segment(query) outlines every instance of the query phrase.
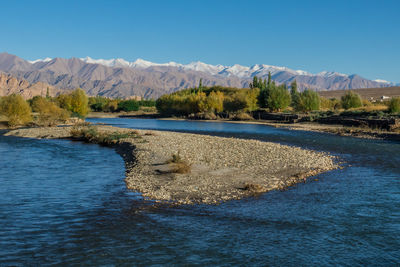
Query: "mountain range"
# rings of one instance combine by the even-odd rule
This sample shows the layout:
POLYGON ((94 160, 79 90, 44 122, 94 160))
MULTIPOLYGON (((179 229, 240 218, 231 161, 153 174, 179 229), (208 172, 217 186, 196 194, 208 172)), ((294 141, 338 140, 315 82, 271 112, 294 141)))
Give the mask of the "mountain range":
POLYGON ((265 79, 270 71, 274 82, 290 84, 295 79, 301 90, 307 88, 319 91, 326 90, 349 89, 376 87, 386 87, 394 84, 381 80, 369 80, 355 74, 351 75, 325 71, 315 74, 300 70, 294 70, 284 67, 280 67, 261 64, 257 64, 250 67, 238 65, 228 66, 206 64, 202 62, 194 62, 187 64, 172 62, 160 64, 140 59, 130 62, 120 58, 107 60, 101 59, 93 59, 89 57, 81 58, 50 58, 28 61, 7 53, 0 53, 0 71, 33 84, 40 82, 62 89, 74 89, 78 87, 82 88, 90 95, 101 95, 109 97, 118 97, 141 96, 145 98, 156 98, 164 94, 173 92, 182 89, 197 86, 201 78, 204 86, 217 85, 235 87, 248 87, 254 75, 265 79))

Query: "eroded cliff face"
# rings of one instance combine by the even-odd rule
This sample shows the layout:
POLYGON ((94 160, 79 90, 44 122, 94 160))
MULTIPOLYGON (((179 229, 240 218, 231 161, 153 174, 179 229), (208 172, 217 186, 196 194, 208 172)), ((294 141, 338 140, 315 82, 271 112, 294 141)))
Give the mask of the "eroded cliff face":
POLYGON ((31 83, 23 79, 18 79, 9 74, 0 73, 0 96, 6 96, 12 94, 20 94, 26 99, 32 98, 34 96, 38 95, 42 96, 46 96, 48 89, 50 96, 55 96, 64 91, 57 88, 46 83, 41 82, 31 83))

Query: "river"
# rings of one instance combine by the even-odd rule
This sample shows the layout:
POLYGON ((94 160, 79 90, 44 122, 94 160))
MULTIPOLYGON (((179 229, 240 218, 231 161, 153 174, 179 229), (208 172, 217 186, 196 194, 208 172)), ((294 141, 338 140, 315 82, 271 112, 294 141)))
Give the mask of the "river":
POLYGON ((129 128, 184 131, 247 138, 254 138, 330 152, 344 161, 344 168, 316 176, 303 184, 299 184, 286 191, 275 191, 264 194, 259 197, 227 202, 217 206, 200 205, 172 207, 143 200, 138 193, 128 191, 124 185, 124 162, 112 149, 63 140, 35 140, 0 136, 0 266, 55 265, 116 265, 120 266, 143 265, 209 265, 228 266, 235 265, 276 266, 367 265, 396 266, 400 260, 400 143, 360 139, 301 131, 293 131, 254 124, 128 119, 90 119, 91 122, 99 122, 129 128))

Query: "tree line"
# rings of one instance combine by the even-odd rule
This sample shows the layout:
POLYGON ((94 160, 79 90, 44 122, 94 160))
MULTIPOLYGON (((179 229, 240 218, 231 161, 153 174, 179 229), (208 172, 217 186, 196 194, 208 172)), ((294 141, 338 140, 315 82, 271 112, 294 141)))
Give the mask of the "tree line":
POLYGON ((52 126, 66 121, 71 117, 85 118, 89 111, 118 112, 123 111, 127 112, 136 111, 143 107, 151 108, 155 106, 155 100, 143 100, 139 101, 133 100, 111 99, 100 96, 92 97, 88 97, 84 91, 78 88, 66 94, 61 94, 55 97, 50 97, 48 90, 46 97, 36 96, 26 101, 21 95, 13 94, 8 96, 0 97, 0 115, 6 116, 8 125, 12 127, 18 125, 24 125, 31 123, 42 126, 52 126))
MULTIPOLYGON (((308 112, 322 110, 333 110, 357 108, 362 107, 364 103, 359 95, 351 91, 346 92, 344 96, 339 99, 327 99, 321 96, 315 91, 309 89, 299 92, 296 80, 292 81, 289 87, 285 84, 278 85, 272 78, 270 72, 268 78, 264 79, 254 76, 252 81, 247 89, 216 86, 203 87, 201 79, 198 88, 191 88, 161 96, 156 102, 156 107, 159 113, 166 115, 186 115, 201 113, 227 113, 250 112, 261 108, 268 111, 273 112, 287 111, 294 112, 308 112)), ((394 98, 389 106, 389 112, 396 113, 396 108, 398 99, 394 98)))

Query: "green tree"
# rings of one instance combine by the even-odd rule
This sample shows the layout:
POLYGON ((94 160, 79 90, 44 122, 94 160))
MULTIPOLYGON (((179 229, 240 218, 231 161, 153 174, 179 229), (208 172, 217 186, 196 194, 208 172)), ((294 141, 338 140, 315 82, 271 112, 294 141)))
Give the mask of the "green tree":
POLYGON ((256 88, 260 88, 258 86, 258 77, 256 76, 253 77, 253 83, 252 81, 249 85, 250 89, 256 88))
POLYGON ((49 87, 47 87, 46 94, 46 99, 50 99, 49 87))
POLYGON ((95 97, 89 97, 89 103, 88 101, 89 106, 92 111, 100 112, 105 111, 105 108, 107 104, 109 101, 109 99, 101 96, 97 96, 95 97))
POLYGON ((360 95, 352 91, 347 91, 344 96, 341 97, 341 104, 344 109, 357 108, 362 106, 362 101, 360 95))
POLYGON ((389 103, 388 109, 389 113, 400 113, 400 97, 395 97, 391 99, 389 103))
POLYGON ((118 105, 118 110, 121 110, 126 112, 137 111, 139 110, 139 103, 135 100, 124 100, 126 101, 121 101, 118 105))
POLYGON ((270 87, 272 82, 272 76, 270 71, 268 74, 268 79, 267 86, 270 87))
POLYGON ((291 88, 290 92, 291 96, 291 105, 292 107, 296 107, 298 104, 300 95, 298 91, 297 81, 295 79, 291 84, 291 88))
POLYGON ((3 98, 0 104, 0 113, 4 115, 8 118, 8 125, 12 127, 18 125, 23 125, 31 121, 32 121, 31 110, 29 104, 25 101, 21 95, 12 94, 3 98))
POLYGON ((291 96, 289 92, 285 87, 286 86, 282 85, 280 86, 273 86, 269 91, 269 93, 267 103, 268 108, 272 111, 280 111, 284 109, 290 105, 291 101, 291 96))
POLYGON ((295 110, 304 112, 308 112, 314 110, 319 110, 320 104, 320 98, 318 93, 314 91, 307 89, 306 90, 299 94, 299 101, 297 105, 295 106, 295 110))

